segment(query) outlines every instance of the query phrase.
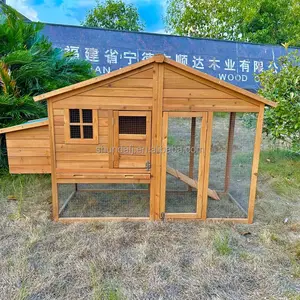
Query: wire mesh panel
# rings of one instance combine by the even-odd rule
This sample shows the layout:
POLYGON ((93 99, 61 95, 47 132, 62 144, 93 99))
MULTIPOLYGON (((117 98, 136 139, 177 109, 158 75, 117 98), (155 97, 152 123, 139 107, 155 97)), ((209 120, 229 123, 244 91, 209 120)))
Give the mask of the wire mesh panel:
POLYGON ((196 189, 198 181, 199 151, 200 140, 201 118, 181 117, 170 117, 168 123, 168 138, 167 161, 166 195, 166 204, 165 213, 197 213, 197 189, 196 189))
POLYGON ((74 218, 87 217, 149 217, 150 202, 149 185, 147 184, 58 184, 59 212, 59 217, 72 217, 74 218))
POLYGON ((253 154, 256 122, 256 116, 251 117, 252 123, 247 122, 247 114, 214 113, 210 165, 209 188, 216 190, 221 200, 214 200, 208 197, 207 218, 247 218, 248 205, 253 154))
POLYGON ((122 134, 146 134, 146 116, 119 116, 119 133, 122 134))

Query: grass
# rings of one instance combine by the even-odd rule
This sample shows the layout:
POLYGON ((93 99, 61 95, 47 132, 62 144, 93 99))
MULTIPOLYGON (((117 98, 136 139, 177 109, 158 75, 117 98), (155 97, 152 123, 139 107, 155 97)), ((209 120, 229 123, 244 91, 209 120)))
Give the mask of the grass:
POLYGON ((232 249, 229 244, 229 234, 226 233, 222 235, 218 234, 217 234, 214 239, 214 246, 218 254, 223 255, 228 255, 232 253, 232 249))

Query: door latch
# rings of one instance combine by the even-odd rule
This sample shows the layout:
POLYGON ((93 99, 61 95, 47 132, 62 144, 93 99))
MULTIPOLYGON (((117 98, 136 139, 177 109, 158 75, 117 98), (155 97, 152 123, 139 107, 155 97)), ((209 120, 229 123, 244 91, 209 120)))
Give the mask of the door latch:
POLYGON ((146 170, 149 171, 151 170, 151 165, 150 161, 147 161, 145 165, 146 166, 146 170))

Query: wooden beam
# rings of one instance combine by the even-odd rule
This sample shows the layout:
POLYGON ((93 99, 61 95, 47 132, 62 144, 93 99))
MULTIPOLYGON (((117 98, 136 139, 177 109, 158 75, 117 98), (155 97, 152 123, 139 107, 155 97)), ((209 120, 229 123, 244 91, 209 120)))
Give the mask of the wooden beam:
POLYGON ((161 184, 161 155, 160 150, 162 146, 162 118, 163 114, 162 110, 163 94, 164 66, 160 63, 154 63, 153 88, 153 99, 152 122, 152 134, 151 139, 152 143, 151 147, 156 151, 151 151, 151 167, 150 208, 150 220, 160 220, 161 184))
POLYGON ((213 113, 208 111, 207 116, 207 124, 206 139, 206 143, 204 153, 205 155, 204 172, 203 195, 202 200, 202 215, 201 219, 206 220, 207 216, 208 194, 209 177, 210 167, 210 161, 211 145, 212 135, 213 117, 213 113))
MULTIPOLYGON (((191 187, 197 190, 198 188, 198 182, 177 170, 168 166, 167 167, 167 173, 171 175, 185 183, 191 187)), ((215 200, 220 200, 219 196, 217 195, 216 191, 212 190, 208 188, 208 196, 215 200)))
POLYGON ((228 134, 227 151, 226 164, 225 175, 224 192, 227 193, 228 193, 230 184, 230 180, 232 161, 232 155, 233 147, 234 135, 235 125, 236 115, 235 111, 230 113, 229 130, 228 134))
POLYGON ((97 221, 102 222, 113 221, 111 222, 130 221, 142 221, 144 222, 149 220, 149 218, 147 217, 69 217, 62 217, 64 218, 59 218, 59 222, 64 223, 70 223, 79 222, 83 223, 88 222, 95 222, 97 221))
POLYGON ((256 192, 256 191, 258 172, 260 149, 262 137, 263 122, 264 116, 264 105, 260 105, 260 111, 258 115, 256 129, 256 133, 254 147, 253 160, 251 177, 250 190, 249 198, 248 215, 248 222, 250 225, 253 221, 256 192))
MULTIPOLYGON (((190 178, 194 178, 194 166, 195 142, 195 135, 196 123, 196 119, 197 118, 193 117, 191 119, 191 128, 190 145, 190 150, 189 167, 189 176, 190 178)), ((188 186, 188 190, 191 191, 192 189, 192 187, 190 186, 188 186)))
POLYGON ((49 128, 50 138, 50 148, 51 168, 51 172, 52 192, 52 216, 54 221, 58 221, 59 215, 58 193, 57 185, 56 170, 56 154, 54 128, 54 124, 53 107, 52 103, 48 103, 49 128))
POLYGON ((161 187, 160 208, 160 215, 165 212, 166 202, 165 204, 166 199, 166 195, 167 169, 167 153, 168 133, 168 119, 169 117, 167 112, 163 112, 163 120, 162 141, 162 150, 161 157, 162 155, 161 162, 161 187))

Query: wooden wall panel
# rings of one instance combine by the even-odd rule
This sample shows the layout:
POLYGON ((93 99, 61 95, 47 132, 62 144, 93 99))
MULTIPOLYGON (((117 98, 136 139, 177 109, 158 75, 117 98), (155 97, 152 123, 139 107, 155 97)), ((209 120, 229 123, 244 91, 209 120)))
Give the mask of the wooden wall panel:
MULTIPOLYGON (((64 115, 60 112, 65 111, 61 108, 56 108, 53 110, 54 120, 54 126, 56 158, 56 168, 60 170, 59 172, 63 172, 65 170, 73 170, 84 169, 99 170, 100 174, 105 167, 106 170, 109 166, 108 141, 109 133, 109 126, 108 111, 98 111, 98 124, 99 144, 88 144, 69 144, 65 142, 64 127, 64 115)), ((85 109, 89 106, 85 105, 85 109)))
POLYGON ((235 96, 231 93, 226 93, 226 92, 207 85, 195 76, 184 71, 176 69, 172 67, 165 67, 164 80, 164 88, 163 111, 226 111, 231 112, 259 112, 259 106, 255 103, 244 100, 235 96))
POLYGON ((6 134, 9 167, 10 173, 14 174, 19 173, 17 174, 44 173, 51 173, 50 162, 50 153, 49 130, 48 125, 44 126, 12 132, 6 134))
MULTIPOLYGON (((52 101, 54 121, 53 125, 55 136, 56 164, 56 170, 60 173, 66 170, 71 174, 73 169, 75 173, 86 173, 87 170, 102 173, 113 168, 113 155, 108 151, 112 144, 113 137, 112 120, 108 118, 112 115, 113 111, 126 110, 139 110, 146 111, 152 110, 153 98, 153 66, 146 66, 148 67, 124 74, 92 86, 76 94, 75 92, 52 101), (83 144, 79 145, 75 144, 66 144, 64 133, 64 109, 75 108, 98 109, 98 119, 99 141, 98 145, 83 144)), ((145 141, 133 141, 130 145, 133 151, 138 152, 139 148, 145 147, 145 141)), ((122 163, 123 172, 128 172, 132 162, 124 156, 122 163)), ((122 139, 121 146, 128 147, 128 141, 122 139)), ((136 155, 138 161, 145 154, 136 155)), ((131 172, 130 173, 134 172, 134 168, 131 172)), ((143 161, 143 168, 145 164, 143 161)))

